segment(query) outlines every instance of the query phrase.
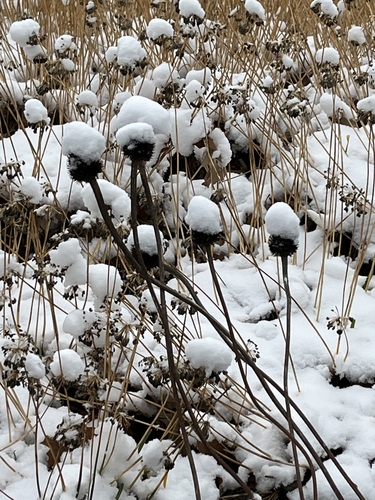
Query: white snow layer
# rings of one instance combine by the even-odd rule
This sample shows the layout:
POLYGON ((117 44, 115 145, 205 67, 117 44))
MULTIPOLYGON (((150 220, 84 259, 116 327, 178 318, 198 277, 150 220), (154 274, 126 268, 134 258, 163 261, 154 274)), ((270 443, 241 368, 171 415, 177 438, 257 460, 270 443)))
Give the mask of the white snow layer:
POLYGON ((124 126, 119 129, 116 134, 116 138, 117 142, 121 148, 125 147, 131 151, 139 147, 139 144, 148 144, 155 145, 156 141, 156 137, 152 125, 145 123, 131 123, 124 126))
POLYGON ((172 25, 167 21, 157 18, 153 18, 149 23, 147 28, 146 33, 149 39, 154 40, 162 36, 170 38, 173 37, 174 31, 172 25))
POLYGON ((40 26, 37 22, 32 19, 26 19, 21 21, 17 21, 12 24, 10 28, 10 35, 13 40, 17 43, 23 47, 25 47, 29 41, 33 36, 37 36, 39 34, 40 26))
MULTIPOLYGON (((104 200, 105 204, 110 207, 112 217, 113 216, 115 225, 127 225, 127 221, 130 215, 131 207, 131 202, 129 196, 124 190, 112 183, 104 179, 98 179, 98 183, 104 200)), ((102 220, 102 216, 94 194, 90 185, 86 184, 82 189, 82 198, 85 205, 90 212, 92 216, 102 220)))
POLYGON ((194 368, 205 368, 207 377, 213 373, 217 373, 227 370, 231 363, 233 355, 231 350, 223 341, 209 337, 191 340, 186 346, 185 351, 186 357, 194 368))
POLYGON ((261 20, 265 20, 265 10, 261 3, 259 1, 255 0, 246 0, 245 3, 245 8, 250 15, 254 15, 261 19, 261 20))
POLYGON ((322 64, 327 63, 333 66, 337 66, 339 64, 340 58, 339 54, 337 50, 331 47, 324 47, 324 48, 317 50, 315 56, 315 60, 318 64, 322 64))
POLYGON ((62 143, 62 152, 65 156, 74 155, 79 158, 88 163, 91 161, 98 161, 101 157, 105 150, 106 144, 104 136, 95 129, 83 122, 74 121, 67 124, 64 128, 64 133, 62 143))
POLYGON ((138 40, 133 37, 129 36, 124 36, 119 39, 118 40, 117 61, 118 65, 133 68, 145 59, 147 53, 138 40))
MULTIPOLYGON (((137 231, 139 243, 140 251, 151 256, 154 256, 158 254, 158 250, 157 243, 153 226, 147 225, 142 225, 137 227, 137 231)), ((128 236, 127 245, 131 248, 135 247, 134 238, 134 231, 132 230, 128 236)), ((159 231, 160 235, 160 239, 163 244, 164 239, 163 234, 159 231)))
POLYGON ((67 381, 72 381, 76 380, 79 376, 83 374, 85 366, 83 362, 77 352, 71 349, 62 349, 54 353, 53 360, 50 367, 51 372, 56 376, 61 376, 67 381))
POLYGON ((28 123, 33 124, 42 123, 45 125, 49 125, 50 119, 48 116, 48 112, 44 105, 40 101, 36 99, 28 99, 25 104, 24 114, 28 123))
POLYGON ((298 244, 299 234, 299 219, 290 206, 283 202, 277 202, 270 207, 265 217, 266 228, 268 233, 273 236, 279 236, 279 237, 291 240, 296 244, 298 244))
POLYGON ((26 371, 29 377, 37 379, 40 379, 44 377, 45 373, 45 367, 42 361, 39 356, 33 353, 28 353, 26 357, 25 366, 26 371))
POLYGON ((187 19, 191 17, 191 16, 195 16, 201 19, 205 18, 205 12, 200 3, 198 0, 180 0, 179 3, 179 11, 182 16, 187 19))
POLYGON ((203 196, 193 196, 189 204, 188 211, 185 220, 191 230, 211 235, 218 234, 222 229, 220 213, 219 207, 213 202, 203 196))
POLYGON ((147 123, 152 126, 156 135, 161 135, 167 138, 169 137, 171 130, 169 112, 156 102, 141 96, 132 96, 124 102, 117 117, 117 126, 119 128, 132 123, 147 123))

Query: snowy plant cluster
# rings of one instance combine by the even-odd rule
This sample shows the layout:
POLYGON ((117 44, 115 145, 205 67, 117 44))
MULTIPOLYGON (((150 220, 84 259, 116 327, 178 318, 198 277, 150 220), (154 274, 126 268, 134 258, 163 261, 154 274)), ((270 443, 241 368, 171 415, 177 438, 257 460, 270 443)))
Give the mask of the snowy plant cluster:
POLYGON ((214 6, 196 0, 81 3, 64 0, 52 5, 4 1, 0 51, 0 267, 2 324, 0 338, 0 492, 8 498, 142 500, 260 498, 372 500, 375 489, 375 352, 373 348, 375 240, 374 179, 375 151, 375 19, 366 0, 295 2, 277 9, 272 1, 249 0, 214 6))

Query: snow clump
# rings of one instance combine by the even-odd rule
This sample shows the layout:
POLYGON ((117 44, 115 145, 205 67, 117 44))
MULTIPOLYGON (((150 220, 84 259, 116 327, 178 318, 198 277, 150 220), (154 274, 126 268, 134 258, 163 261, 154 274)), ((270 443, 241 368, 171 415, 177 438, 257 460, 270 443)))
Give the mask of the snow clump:
MULTIPOLYGON (((142 253, 144 253, 150 256, 158 255, 158 248, 154 230, 154 227, 149 225, 142 225, 137 227, 137 231, 139 243, 139 247, 142 253)), ((133 229, 128 236, 127 245, 130 249, 134 248, 135 244, 134 239, 134 234, 133 229)), ((161 242, 164 240, 163 234, 159 230, 161 242)))
POLYGON ((141 46, 140 42, 131 36, 124 36, 118 39, 117 62, 119 66, 128 67, 132 69, 139 65, 146 57, 146 53, 145 49, 141 46))
POLYGON ((95 313, 91 311, 87 311, 83 310, 75 309, 68 314, 65 318, 63 323, 62 328, 64 332, 72 335, 76 339, 81 336, 87 331, 91 329, 97 317, 95 313))
POLYGON ((112 266, 101 263, 89 266, 89 284, 93 292, 97 299, 94 306, 98 307, 105 302, 106 297, 116 297, 121 290, 122 286, 122 280, 119 271, 113 266, 112 266))
POLYGON ((66 156, 73 155, 87 162, 88 163, 92 161, 98 161, 101 157, 105 150, 106 144, 104 136, 99 132, 85 123, 76 121, 67 124, 64 129, 64 134, 62 142, 62 153, 66 156))
POLYGON ((119 128, 132 123, 147 123, 152 126, 155 134, 164 136, 168 138, 171 131, 169 112, 156 102, 142 96, 132 96, 124 102, 117 117, 117 126, 119 128))
POLYGON ((69 50, 73 50, 77 48, 76 44, 73 41, 73 36, 72 36, 68 34, 65 34, 60 36, 60 37, 56 39, 54 46, 55 51, 59 53, 60 55, 65 53, 65 52, 69 50))
POLYGON ((210 235, 215 235, 221 232, 222 228, 220 213, 219 207, 213 202, 203 196, 193 196, 189 204, 188 211, 185 220, 191 230, 210 235))
POLYGON ((21 21, 17 21, 12 24, 10 28, 10 35, 12 39, 22 47, 24 47, 29 44, 31 40, 39 35, 40 26, 37 22, 32 19, 26 19, 21 21))
POLYGON ((131 157, 147 160, 151 158, 154 147, 156 143, 156 137, 152 126, 147 123, 131 123, 119 129, 116 134, 116 139, 123 152, 131 157))
POLYGON ((24 114, 28 123, 31 124, 36 124, 40 123, 42 124, 49 125, 50 119, 48 116, 48 112, 44 105, 40 101, 36 99, 28 99, 25 104, 24 114))
POLYGON ((84 372, 85 366, 83 362, 77 352, 71 349, 62 349, 54 353, 53 360, 50 366, 50 370, 56 377, 61 376, 67 381, 73 381, 79 378, 84 372))
POLYGON ((45 374, 45 367, 42 361, 39 356, 33 353, 28 353, 26 357, 25 366, 26 371, 28 375, 28 377, 32 378, 39 379, 43 378, 45 374))
POLYGON ((174 31, 172 25, 168 22, 162 19, 156 18, 152 19, 148 25, 146 32, 148 39, 155 40, 162 36, 170 38, 173 37, 174 31))
POLYGON ((36 204, 41 202, 43 198, 43 190, 41 185, 36 178, 30 176, 26 176, 22 181, 19 188, 20 193, 27 197, 29 202, 36 204))
MULTIPOLYGON (((289 205, 283 202, 277 202, 268 209, 265 219, 266 228, 271 238, 276 239, 290 241, 294 247, 298 246, 299 236, 299 219, 298 217, 289 205)), ((272 249, 270 244, 271 251, 274 253, 272 249)))
POLYGON ((340 59, 339 52, 335 49, 331 47, 324 47, 324 48, 317 50, 315 56, 315 60, 317 64, 321 65, 326 63, 332 66, 338 66, 339 64, 340 59))
MULTIPOLYGON (((112 183, 104 179, 98 179, 97 181, 101 191, 105 204, 110 207, 112 216, 116 225, 121 225, 126 226, 131 210, 131 202, 129 196, 124 190, 112 183)), ((103 219, 101 213, 91 186, 87 183, 82 190, 82 198, 86 207, 90 212, 92 216, 101 220, 103 219)))
POLYGON ((194 339, 189 342, 188 343, 185 350, 186 357, 194 368, 204 368, 206 372, 206 376, 209 376, 213 373, 218 373, 227 370, 232 361, 232 352, 229 347, 220 340, 209 337, 199 339, 194 339))
POLYGON ((362 27, 358 26, 352 26, 352 27, 348 32, 348 41, 351 42, 356 45, 362 45, 366 43, 366 39, 364 31, 362 27))
POLYGON ((255 0, 246 0, 245 4, 245 8, 248 13, 252 16, 255 16, 264 21, 265 19, 265 10, 264 8, 259 1, 255 0))
POLYGON ((205 12, 200 3, 198 0, 180 0, 179 3, 179 11, 182 16, 187 19, 193 16, 195 16, 200 19, 203 19, 205 16, 205 12))

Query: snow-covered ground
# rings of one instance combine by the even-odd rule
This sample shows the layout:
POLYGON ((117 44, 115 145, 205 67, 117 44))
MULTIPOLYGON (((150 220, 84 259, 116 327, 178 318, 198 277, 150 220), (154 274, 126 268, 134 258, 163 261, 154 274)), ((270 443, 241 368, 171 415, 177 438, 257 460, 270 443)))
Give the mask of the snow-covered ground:
MULTIPOLYGON (((375 87, 370 51, 360 52, 371 28, 352 25, 345 40, 359 48, 355 62, 367 79, 362 86, 339 50, 310 37, 298 57, 288 46, 282 23, 277 31, 276 52, 258 42, 265 58, 276 53, 274 62, 250 74, 240 63, 228 74, 220 64, 194 65, 194 56, 199 43, 219 58, 221 40, 198 0, 179 0, 178 24, 155 16, 145 27, 145 38, 128 34, 100 45, 97 68, 105 83, 95 86, 96 73, 70 89, 53 88, 38 94, 40 82, 27 78, 36 57, 49 57, 70 73, 85 42, 67 33, 55 37, 53 54, 48 54, 37 21, 10 19, 0 90, 1 100, 13 106, 20 125, 13 135, 4 133, 0 155, 2 313, 0 413, 0 492, 5 498, 24 499, 216 500, 239 492, 240 480, 254 490, 254 498, 373 500, 375 488, 375 350, 373 346, 375 312, 374 155, 375 87), (156 64, 149 57, 181 35, 190 50, 179 55, 167 45, 170 59, 156 64), (92 186, 96 177, 106 210, 124 245, 122 250, 113 239, 92 186), (177 403, 170 372, 169 347, 173 350, 175 368, 187 399, 177 403), (287 288, 280 255, 287 256, 291 302, 289 326, 287 288), (228 460, 220 465, 201 438, 228 460), (283 390, 286 386, 293 403, 289 420, 283 390), (290 336, 289 369, 285 380, 285 347, 290 336), (302 484, 299 492, 295 465, 297 457, 302 484), (151 279, 138 269, 143 258, 151 279), (191 470, 191 460, 195 465, 200 497, 191 470), (181 418, 189 441, 181 442, 181 418), (56 110, 64 115, 63 123, 56 124, 56 110), (303 69, 308 80, 297 79, 303 69), (158 265, 161 252, 166 267, 158 265)), ((257 0, 248 0, 230 15, 257 30, 260 41, 273 20, 257 0)), ((344 2, 323 1, 312 3, 312 9, 328 27, 343 15, 344 2)), ((87 17, 94 6, 86 5, 87 17)))

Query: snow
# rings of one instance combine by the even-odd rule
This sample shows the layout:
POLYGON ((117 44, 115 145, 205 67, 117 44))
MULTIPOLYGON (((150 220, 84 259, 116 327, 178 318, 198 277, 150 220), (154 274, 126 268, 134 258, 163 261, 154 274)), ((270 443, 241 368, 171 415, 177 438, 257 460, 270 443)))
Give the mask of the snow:
MULTIPOLYGON (((158 255, 158 250, 157 243, 153 226, 147 225, 142 225, 137 227, 137 231, 139 242, 139 247, 142 252, 150 256, 158 255)), ((134 248, 134 234, 133 229, 129 235, 127 240, 127 244, 130 248, 134 248)), ((164 239, 163 234, 159 231, 160 235, 160 239, 163 244, 164 239)))
POLYGON ((198 0, 179 0, 179 11, 182 16, 187 19, 191 17, 191 16, 195 16, 201 19, 205 18, 205 12, 200 3, 198 0))
POLYGON ((193 79, 187 84, 185 92, 185 96, 186 100, 190 103, 194 102, 197 99, 205 94, 206 90, 204 86, 197 80, 193 79))
POLYGON ((54 45, 55 51, 56 51, 60 54, 64 54, 65 52, 69 50, 76 49, 76 45, 73 41, 73 36, 68 34, 66 34, 59 36, 56 40, 54 45))
POLYGON ((13 22, 11 26, 9 33, 13 40, 19 44, 20 46, 25 47, 32 37, 38 36, 40 28, 40 24, 32 19, 25 19, 25 20, 13 22))
MULTIPOLYGON (((126 226, 130 215, 131 207, 131 202, 129 196, 123 189, 104 179, 98 179, 98 184, 100 188, 105 204, 110 207, 111 213, 114 219, 115 226, 121 225, 126 226)), ((93 217, 103 220, 102 215, 91 187, 88 183, 82 188, 81 192, 83 203, 90 212, 93 217)))
POLYGON ((189 109, 179 108, 171 111, 172 124, 171 133, 171 137, 173 145, 178 148, 180 154, 184 156, 189 156, 193 153, 195 144, 206 135, 206 132, 209 126, 209 122, 206 116, 201 113, 197 113, 189 109))
POLYGON ((98 161, 101 157, 105 150, 106 144, 104 136, 95 129, 83 122, 74 121, 67 124, 64 128, 64 134, 62 142, 62 153, 67 156, 73 155, 81 159, 87 163, 94 161, 98 161))
POLYGON ((117 126, 119 128, 132 123, 145 123, 152 126, 155 134, 168 138, 171 130, 169 114, 167 110, 166 110, 156 102, 141 96, 132 96, 124 102, 117 117, 117 126))
POLYGON ((188 206, 188 211, 185 220, 191 230, 211 235, 219 234, 222 229, 220 213, 219 207, 213 202, 203 196, 196 195, 192 198, 188 206))
POLYGON ((145 123, 141 123, 132 123, 124 126, 119 129, 116 134, 116 140, 121 148, 127 147, 126 148, 131 151, 137 149, 140 145, 145 144, 155 145, 156 139, 152 125, 145 123))
POLYGON ((361 111, 375 115, 375 95, 371 95, 371 96, 365 98, 358 101, 357 104, 357 109, 361 111))
POLYGON ((348 40, 349 42, 353 42, 358 45, 362 45, 366 43, 366 39, 364 29, 360 26, 352 26, 348 31, 348 40))
POLYGON ((261 20, 265 20, 265 10, 261 3, 259 1, 255 0, 246 0, 245 3, 245 8, 250 15, 254 15, 261 19, 261 20))
POLYGON ((153 18, 149 23, 146 30, 146 33, 149 39, 153 40, 157 39, 162 36, 169 38, 173 37, 174 31, 172 25, 167 21, 157 18, 153 18))
POLYGON ((62 349, 54 353, 52 362, 50 365, 50 370, 56 377, 60 376, 69 382, 75 381, 78 378, 84 373, 85 366, 78 353, 71 349, 62 349))
POLYGON ((122 286, 122 280, 119 271, 113 266, 108 266, 105 264, 100 263, 100 264, 91 265, 88 270, 89 278, 89 284, 97 299, 96 304, 101 305, 105 300, 105 299, 110 297, 115 298, 121 290, 122 286))
POLYGON ((30 203, 34 203, 36 204, 42 201, 43 195, 43 190, 41 184, 34 177, 28 176, 22 180, 19 188, 20 192, 29 199, 30 203))
POLYGON ((121 66, 133 68, 144 60, 146 56, 146 52, 138 40, 130 36, 124 36, 118 39, 117 48, 118 46, 117 55, 117 62, 119 66, 121 66))
POLYGON ((322 64, 326 63, 330 65, 335 66, 339 65, 340 60, 340 56, 337 50, 331 47, 324 47, 324 48, 317 50, 315 56, 315 60, 318 64, 322 64))
POLYGON ((205 338, 192 340, 186 345, 185 352, 187 358, 194 368, 204 368, 206 372, 206 376, 210 376, 213 373, 219 373, 228 369, 232 361, 233 354, 229 347, 220 340, 206 336, 205 338))
POLYGON ((267 232, 272 236, 278 236, 292 241, 296 244, 298 244, 299 236, 299 219, 290 206, 283 202, 277 202, 270 207, 265 216, 265 220, 267 232))
POLYGON ((84 310, 74 309, 67 315, 62 325, 63 332, 71 334, 75 339, 83 335, 86 331, 90 330, 96 320, 96 315, 92 311, 88 311, 84 310))
POLYGON ((87 90, 80 92, 77 97, 77 104, 81 106, 87 106, 91 107, 95 109, 98 105, 98 99, 95 93, 90 90, 87 90))
POLYGON ((340 97, 334 94, 323 93, 320 98, 320 104, 324 112, 331 118, 336 117, 334 116, 340 117, 340 113, 344 117, 349 120, 355 120, 356 116, 352 108, 340 99, 340 97))
POLYGON ((217 160, 218 165, 223 168, 228 165, 232 157, 232 152, 229 141, 222 130, 218 128, 214 128, 209 135, 210 139, 214 142, 215 150, 212 154, 212 158, 217 160))
MULTIPOLYGON (((0 94, 5 113, 19 117, 19 130, 3 134, 0 164, 2 243, 0 261, 2 330, 0 338, 1 389, 0 394, 0 488, 6 498, 90 499, 190 499, 196 497, 188 461, 178 444, 164 333, 148 286, 120 252, 105 226, 90 185, 72 181, 65 166, 71 155, 103 165, 98 181, 109 215, 126 245, 136 254, 129 220, 131 160, 117 147, 142 139, 155 141, 155 154, 146 167, 164 244, 168 244, 168 262, 186 276, 204 307, 226 329, 229 320, 235 337, 265 373, 282 387, 287 303, 279 263, 266 243, 279 236, 300 243, 288 265, 292 298, 290 394, 367 500, 373 499, 375 443, 375 351, 373 347, 375 282, 371 271, 375 249, 374 218, 374 151, 373 136, 375 79, 370 54, 363 45, 373 35, 365 17, 371 2, 344 13, 345 3, 319 0, 314 3, 314 37, 301 31, 297 48, 289 42, 290 25, 284 19, 285 9, 271 9, 267 15, 259 2, 242 2, 231 12, 202 3, 210 18, 203 21, 200 3, 181 2, 189 18, 156 0, 121 33, 132 33, 133 55, 115 42, 110 16, 101 5, 89 1, 86 7, 97 8, 97 24, 73 35, 53 33, 54 19, 38 14, 40 24, 28 19, 12 25, 13 39, 6 33, 13 20, 30 14, 19 9, 3 23, 0 94), (73 451, 63 452, 57 465, 49 471, 46 439, 63 430, 69 439, 79 434, 73 423, 90 430, 73 451), (228 321, 214 283, 204 246, 195 245, 188 228, 212 234, 222 231, 222 240, 212 247, 213 264, 230 317, 228 321), (242 47, 233 47, 233 30, 251 28, 242 47), (116 62, 119 49, 135 64, 123 71, 116 62), (57 89, 49 71, 64 75, 64 84, 57 89), (257 9, 267 25, 251 27, 257 9), (48 55, 47 67, 32 61, 37 54, 48 55), (89 411, 89 417, 76 414, 76 403, 89 411), (265 48, 268 41, 280 49, 276 54, 265 48), (30 114, 30 127, 25 126, 24 104, 30 114), (152 40, 169 33, 173 40, 152 40), (53 83, 44 95, 44 83, 53 83), (55 125, 60 116, 66 124, 55 125)), ((189 288, 166 272, 165 279, 181 298, 165 295, 176 365, 184 387, 206 438, 223 453, 230 449, 239 465, 239 475, 247 483, 251 469, 261 496, 287 495, 289 500, 299 499, 289 438, 266 418, 272 416, 287 429, 287 424, 250 366, 243 363, 246 379, 256 400, 251 401, 235 357, 205 315, 181 303, 189 288), (254 401, 267 413, 260 417, 254 401)), ((204 500, 233 496, 238 486, 204 450, 187 413, 183 413, 204 500)), ((293 419, 326 466, 345 499, 357 498, 303 420, 293 412, 293 419)), ((139 178, 138 228, 142 252, 152 257, 156 252, 155 236, 139 178)), ((317 499, 334 499, 331 487, 316 464, 317 499)), ((314 499, 311 480, 306 476, 305 499, 314 499)), ((149 269, 150 279, 160 280, 159 269, 149 269)), ((69 13, 65 1, 60 3, 59 17, 69 13)), ((281 406, 285 399, 273 390, 281 406)), ((7 2, 9 13, 17 2, 7 2)), ((299 452, 304 474, 305 457, 299 452)))
POLYGON ((33 353, 28 353, 26 357, 25 366, 26 371, 29 377, 37 379, 42 379, 45 375, 45 366, 40 357, 37 355, 33 353))
POLYGON ((50 119, 48 116, 48 112, 44 105, 40 101, 36 99, 30 99, 26 101, 24 113, 28 123, 33 124, 42 123, 45 125, 49 125, 50 119))

